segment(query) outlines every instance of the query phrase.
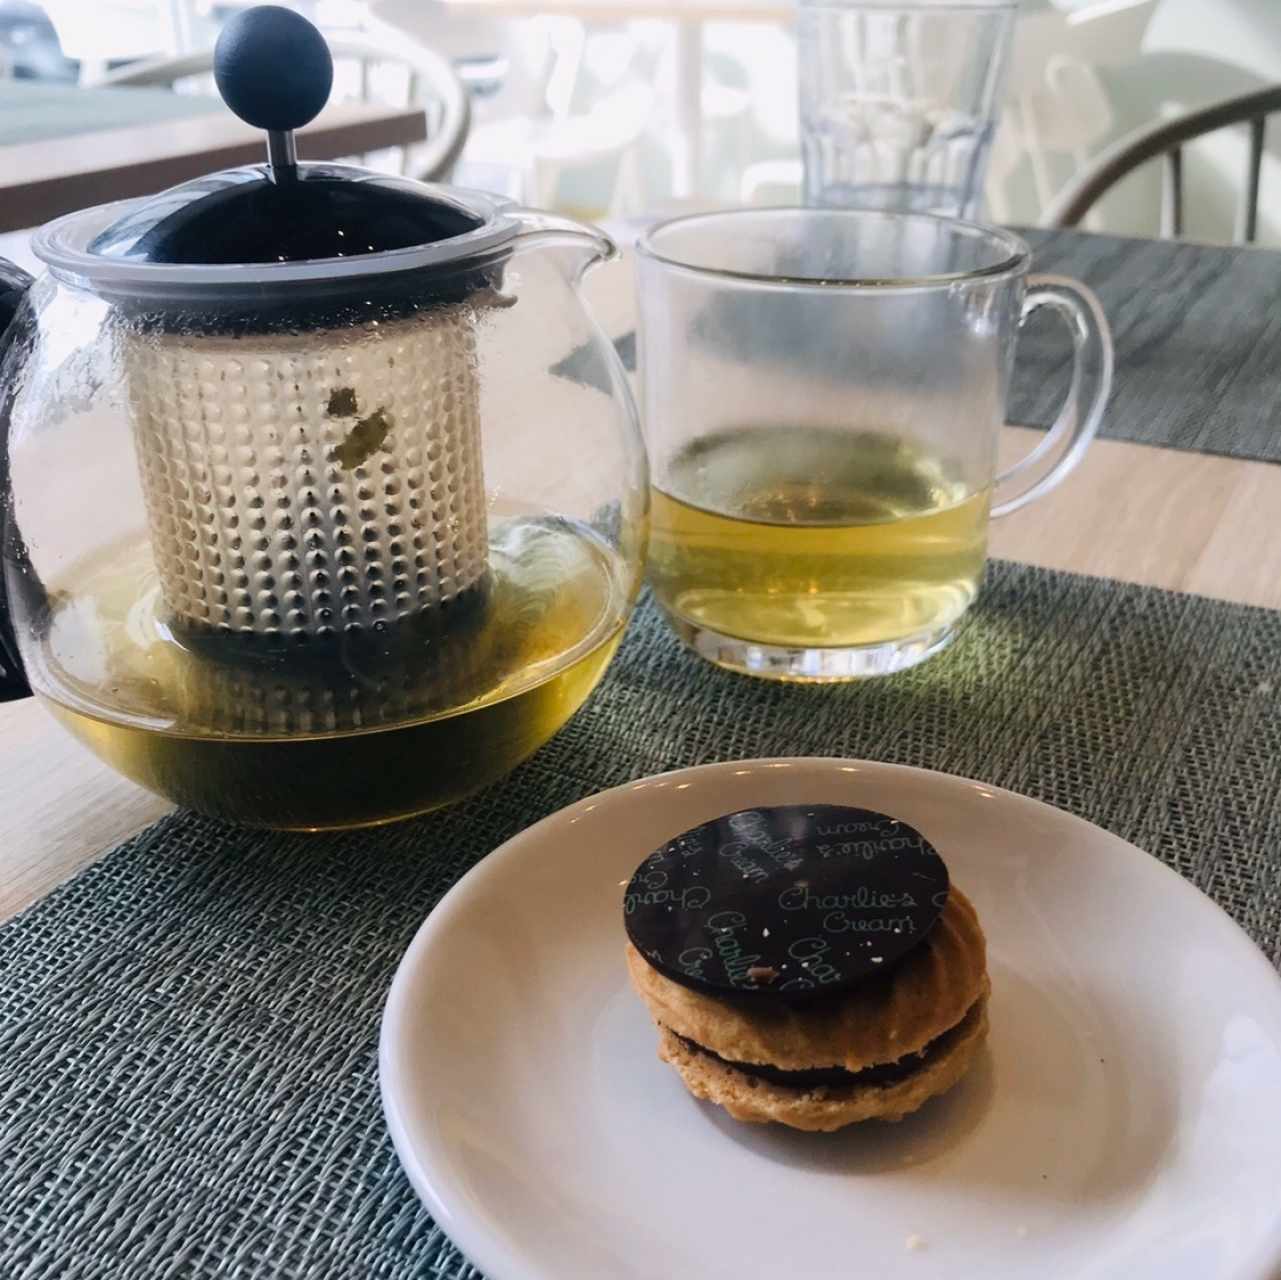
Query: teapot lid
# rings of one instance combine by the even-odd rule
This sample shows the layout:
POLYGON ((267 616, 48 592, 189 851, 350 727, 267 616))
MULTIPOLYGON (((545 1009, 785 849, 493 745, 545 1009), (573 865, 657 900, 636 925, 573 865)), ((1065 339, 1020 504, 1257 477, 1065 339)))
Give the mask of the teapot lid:
MULTIPOLYGON (((238 117, 267 132, 268 163, 222 171, 190 181, 130 206, 84 246, 88 255, 122 263, 225 267, 329 261, 432 245, 481 230, 491 209, 470 206, 457 192, 445 193, 424 184, 345 165, 298 163, 292 133, 316 117, 328 99, 333 77, 332 57, 321 33, 298 13, 272 4, 243 10, 226 24, 214 50, 214 77, 224 101, 238 117)), ((357 262, 347 269, 358 275, 357 262)))
POLYGON ((457 194, 448 201, 423 184, 343 165, 303 163, 294 165, 284 181, 266 165, 231 169, 184 183, 130 207, 86 245, 90 254, 137 263, 220 266, 310 262, 354 257, 433 244, 478 230, 486 220, 457 194))

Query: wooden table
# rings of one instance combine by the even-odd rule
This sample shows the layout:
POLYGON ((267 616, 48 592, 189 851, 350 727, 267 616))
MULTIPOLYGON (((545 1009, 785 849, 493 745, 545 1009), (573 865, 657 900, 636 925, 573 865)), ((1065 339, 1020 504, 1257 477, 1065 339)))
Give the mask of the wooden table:
MULTIPOLYGON (((1039 565, 1208 595, 1221 599, 1281 608, 1281 542, 1274 513, 1281 509, 1281 466, 1104 440, 1095 442, 1079 469, 1054 493, 993 526, 992 555, 1039 565)), ((59 728, 39 704, 29 699, 0 706, 0 920, 16 912, 99 854, 168 811, 171 806, 112 773, 59 728)), ((607 332, 619 335, 633 326, 631 264, 616 261, 587 278, 588 297, 607 332)), ((1031 429, 1006 427, 1001 446, 1004 463, 1015 459, 1041 436, 1031 429)))
MULTIPOLYGON (((0 232, 36 226, 57 216, 100 203, 146 195, 220 169, 263 161, 265 153, 264 135, 223 109, 148 124, 73 133, 60 137, 0 146, 0 232)), ((427 132, 423 108, 364 103, 345 103, 328 106, 312 123, 298 133, 298 150, 305 160, 330 160, 424 141, 427 132)), ((67 93, 153 94, 150 90, 122 89, 98 90, 67 89, 67 93)))

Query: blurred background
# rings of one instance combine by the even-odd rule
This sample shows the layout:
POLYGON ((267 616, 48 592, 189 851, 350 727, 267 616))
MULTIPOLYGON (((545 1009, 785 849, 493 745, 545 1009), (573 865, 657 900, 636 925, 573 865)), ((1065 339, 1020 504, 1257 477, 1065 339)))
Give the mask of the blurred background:
MULTIPOLYGON (((338 54, 334 101, 406 103, 426 112, 428 141, 362 155, 374 167, 455 181, 620 226, 678 208, 796 201, 801 178, 797 132, 797 57, 794 14, 789 0, 361 0, 298 0, 293 6, 326 31, 338 54)), ((1276 0, 1027 0, 1019 8, 1007 97, 985 191, 990 219, 1032 226, 1066 182, 1110 144, 1141 126, 1281 80, 1281 4, 1276 0)), ((217 111, 206 54, 240 0, 0 0, 0 183, 18 181, 23 167, 54 165, 54 176, 71 171, 102 131, 156 130, 170 116, 184 121, 217 111)), ((1229 129, 1191 145, 1185 158, 1186 238, 1229 242, 1247 140, 1229 129)), ((1161 197, 1159 165, 1126 178, 1088 217, 1089 230, 1155 234, 1161 197)), ((1269 141, 1263 167, 1259 241, 1281 244, 1281 129, 1269 141)), ((11 207, 0 252, 12 255, 15 209, 11 207)))

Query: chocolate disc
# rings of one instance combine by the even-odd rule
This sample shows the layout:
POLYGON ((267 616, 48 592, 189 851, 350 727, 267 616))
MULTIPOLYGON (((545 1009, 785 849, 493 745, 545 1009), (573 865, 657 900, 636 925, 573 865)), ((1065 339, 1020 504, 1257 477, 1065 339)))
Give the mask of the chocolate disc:
POLYGON ((628 884, 624 904, 626 930, 633 944, 665 977, 713 995, 766 992, 789 1000, 848 989, 870 975, 887 972, 925 938, 948 900, 948 869, 932 846, 910 825, 875 811, 832 805, 794 805, 738 811, 686 831, 648 856, 628 884))

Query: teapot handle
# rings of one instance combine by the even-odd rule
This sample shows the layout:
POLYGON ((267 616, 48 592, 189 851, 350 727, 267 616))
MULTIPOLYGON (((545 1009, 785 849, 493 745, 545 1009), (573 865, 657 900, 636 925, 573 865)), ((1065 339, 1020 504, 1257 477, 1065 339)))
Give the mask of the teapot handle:
MULTIPOLYGON (((9 429, 12 388, 0 384, 0 702, 30 694, 20 661, 6 591, 3 564, 10 552, 12 509, 9 467, 9 429)), ((34 280, 30 274, 0 257, 0 363, 17 334, 19 326, 13 323, 22 301, 34 280)))

